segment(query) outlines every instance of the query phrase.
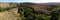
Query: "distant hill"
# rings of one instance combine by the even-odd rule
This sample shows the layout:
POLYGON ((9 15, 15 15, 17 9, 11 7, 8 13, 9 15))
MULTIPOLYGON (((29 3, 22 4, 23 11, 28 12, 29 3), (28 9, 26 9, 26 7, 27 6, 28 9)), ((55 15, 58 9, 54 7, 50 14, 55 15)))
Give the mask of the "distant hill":
POLYGON ((50 6, 60 6, 60 3, 55 2, 57 3, 53 2, 55 3, 36 3, 26 2, 22 2, 24 3, 20 3, 20 5, 24 5, 29 6, 33 8, 34 8, 34 9, 36 12, 37 13, 43 12, 43 14, 47 14, 51 12, 49 11, 52 7, 50 6))

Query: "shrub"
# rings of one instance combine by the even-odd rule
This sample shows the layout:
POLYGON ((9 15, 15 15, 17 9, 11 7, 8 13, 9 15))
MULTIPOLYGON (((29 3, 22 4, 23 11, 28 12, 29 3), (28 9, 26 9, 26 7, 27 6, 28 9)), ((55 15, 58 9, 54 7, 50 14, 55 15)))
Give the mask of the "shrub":
POLYGON ((0 12, 5 11, 5 9, 0 7, 0 12))
POLYGON ((58 20, 59 16, 59 13, 60 7, 56 6, 56 7, 51 9, 51 17, 52 15, 51 20, 58 20))
POLYGON ((6 11, 14 8, 18 8, 16 7, 11 7, 1 8, 0 6, 0 12, 6 11))
POLYGON ((28 6, 26 6, 22 5, 18 7, 18 12, 23 16, 23 20, 50 20, 51 16, 44 15, 40 14, 34 13, 34 9, 28 6))
POLYGON ((19 11, 20 14, 23 15, 23 20, 34 20, 35 16, 34 18, 34 14, 33 9, 28 6, 24 6, 22 5, 18 7, 19 11))

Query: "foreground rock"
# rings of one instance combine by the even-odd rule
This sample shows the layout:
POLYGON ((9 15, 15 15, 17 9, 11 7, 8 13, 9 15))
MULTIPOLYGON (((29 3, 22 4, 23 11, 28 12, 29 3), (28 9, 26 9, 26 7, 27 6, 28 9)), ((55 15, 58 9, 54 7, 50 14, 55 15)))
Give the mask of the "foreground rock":
POLYGON ((17 20, 19 18, 16 18, 15 13, 16 15, 18 11, 17 8, 14 8, 14 9, 7 11, 0 12, 0 20, 17 20))
POLYGON ((0 15, 0 20, 17 20, 15 16, 11 13, 7 11, 3 12, 1 12, 0 15))

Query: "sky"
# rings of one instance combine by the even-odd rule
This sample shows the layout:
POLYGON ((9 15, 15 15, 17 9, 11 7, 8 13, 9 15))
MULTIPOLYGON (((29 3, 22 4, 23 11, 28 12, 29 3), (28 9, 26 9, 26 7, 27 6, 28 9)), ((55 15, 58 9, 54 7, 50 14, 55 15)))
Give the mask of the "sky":
POLYGON ((40 3, 44 3, 55 2, 60 2, 60 0, 20 0, 20 2, 31 2, 40 3))
POLYGON ((20 2, 20 0, 0 0, 0 2, 20 2))
POLYGON ((60 2, 60 0, 0 0, 0 2, 29 2, 40 3, 44 3, 55 2, 60 2))

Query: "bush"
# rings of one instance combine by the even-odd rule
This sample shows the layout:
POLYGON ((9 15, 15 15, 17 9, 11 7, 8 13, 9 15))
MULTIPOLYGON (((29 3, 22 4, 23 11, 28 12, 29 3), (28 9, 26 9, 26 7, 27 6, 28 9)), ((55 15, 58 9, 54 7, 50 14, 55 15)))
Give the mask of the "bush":
POLYGON ((0 12, 5 11, 5 9, 0 7, 0 12))
POLYGON ((6 11, 14 8, 18 8, 16 7, 11 7, 1 8, 0 6, 0 12, 6 11))
POLYGON ((52 15, 51 20, 58 20, 59 16, 59 13, 60 7, 56 6, 53 6, 56 8, 52 8, 51 11, 51 17, 52 15))
POLYGON ((28 6, 27 6, 22 5, 17 8, 19 9, 18 12, 23 16, 23 20, 50 20, 51 16, 44 15, 40 14, 34 13, 34 9, 28 6))
POLYGON ((50 20, 51 16, 44 15, 40 14, 35 14, 36 19, 34 20, 50 20))
POLYGON ((24 6, 22 5, 18 7, 19 11, 20 14, 23 15, 23 20, 34 20, 35 16, 34 18, 34 14, 33 9, 28 6, 24 6))

